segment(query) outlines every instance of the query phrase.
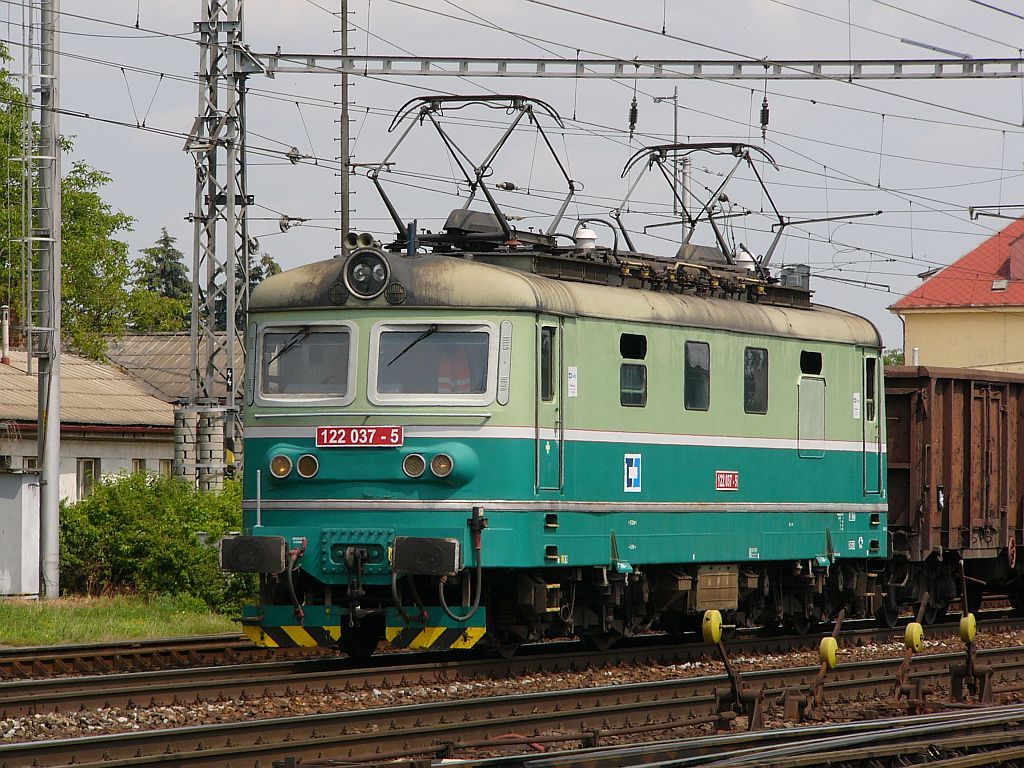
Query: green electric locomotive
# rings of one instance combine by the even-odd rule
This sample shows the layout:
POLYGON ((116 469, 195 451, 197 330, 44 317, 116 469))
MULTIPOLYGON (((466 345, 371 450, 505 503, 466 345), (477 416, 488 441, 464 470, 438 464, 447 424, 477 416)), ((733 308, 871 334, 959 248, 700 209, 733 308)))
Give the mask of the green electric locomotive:
MULTIPOLYGON (((261 573, 260 600, 241 617, 247 635, 265 646, 336 645, 354 655, 371 654, 381 641, 409 648, 468 648, 481 643, 506 651, 527 640, 573 634, 598 647, 649 628, 683 632, 713 608, 738 625, 786 625, 801 632, 845 608, 848 615, 871 616, 883 606, 887 541, 884 420, 879 335, 870 322, 852 314, 811 304, 804 285, 785 285, 725 246, 682 245, 673 259, 639 254, 621 226, 625 247, 599 245, 588 221, 577 222, 572 235, 515 230, 493 200, 478 169, 474 180, 492 210, 453 210, 442 232, 428 235, 409 228, 383 247, 367 235, 352 239, 346 256, 303 266, 266 279, 251 295, 247 339, 244 535, 223 540, 222 561, 226 569, 261 573)), ((752 147, 673 144, 672 152, 723 151, 746 163, 752 147)), ((642 156, 653 165, 668 155, 661 146, 642 156)))

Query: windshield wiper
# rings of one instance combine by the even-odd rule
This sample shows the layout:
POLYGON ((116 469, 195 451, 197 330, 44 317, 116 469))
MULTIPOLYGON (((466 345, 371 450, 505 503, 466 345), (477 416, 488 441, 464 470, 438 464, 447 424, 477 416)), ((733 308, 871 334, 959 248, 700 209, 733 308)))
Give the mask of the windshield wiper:
POLYGON ((419 343, 428 337, 438 332, 438 326, 435 323, 422 333, 407 346, 403 349, 393 358, 387 363, 387 367, 391 365, 419 343))
POLYGON ((290 337, 286 343, 264 364, 268 366, 285 353, 289 351, 299 344, 311 332, 310 328, 307 326, 302 328, 290 337))

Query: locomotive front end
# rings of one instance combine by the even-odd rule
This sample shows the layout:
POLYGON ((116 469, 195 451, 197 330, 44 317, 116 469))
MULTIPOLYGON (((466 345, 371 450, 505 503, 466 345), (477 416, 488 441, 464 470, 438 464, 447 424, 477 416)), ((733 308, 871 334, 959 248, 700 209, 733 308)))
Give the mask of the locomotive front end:
POLYGON ((485 632, 486 609, 481 606, 483 533, 487 523, 482 488, 501 484, 495 447, 479 439, 483 427, 496 421, 490 407, 507 398, 507 386, 498 386, 502 339, 509 355, 511 323, 494 323, 479 312, 413 305, 418 260, 365 245, 352 250, 347 259, 323 262, 271 278, 253 294, 247 344, 252 365, 245 414, 246 463, 243 535, 223 540, 221 556, 225 570, 261 574, 260 601, 242 614, 244 631, 257 643, 270 646, 338 645, 351 654, 368 655, 383 638, 398 647, 472 647, 485 632))

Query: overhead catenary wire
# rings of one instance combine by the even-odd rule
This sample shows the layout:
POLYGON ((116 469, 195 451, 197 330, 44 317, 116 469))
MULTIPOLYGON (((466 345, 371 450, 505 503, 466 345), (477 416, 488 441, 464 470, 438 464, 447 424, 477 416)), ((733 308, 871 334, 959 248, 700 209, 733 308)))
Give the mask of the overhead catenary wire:
MULTIPOLYGON (((798 137, 793 137, 795 138, 802 141, 808 140, 808 137, 796 136, 798 137)), ((269 155, 266 157, 281 157, 279 153, 275 153, 273 155, 269 155)), ((371 114, 370 111, 370 106, 367 106, 367 115, 371 114)), ((872 186, 876 186, 879 184, 872 184, 872 186)), ((622 135, 621 131, 618 135, 622 135)), ((779 96, 781 98, 785 96, 779 96)), ((888 157, 888 156, 889 155, 885 156, 888 157)))

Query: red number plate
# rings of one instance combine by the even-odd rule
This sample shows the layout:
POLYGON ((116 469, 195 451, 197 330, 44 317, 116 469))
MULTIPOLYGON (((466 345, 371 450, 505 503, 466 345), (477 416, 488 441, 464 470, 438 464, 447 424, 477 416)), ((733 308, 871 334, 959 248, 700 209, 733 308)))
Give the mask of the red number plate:
POLYGON ((729 471, 717 470, 715 474, 715 481, 716 491, 738 491, 739 475, 738 471, 729 471))
POLYGON ((322 426, 316 428, 316 447, 369 447, 378 446, 393 447, 402 446, 404 442, 404 428, 399 426, 352 427, 344 426, 322 426))

